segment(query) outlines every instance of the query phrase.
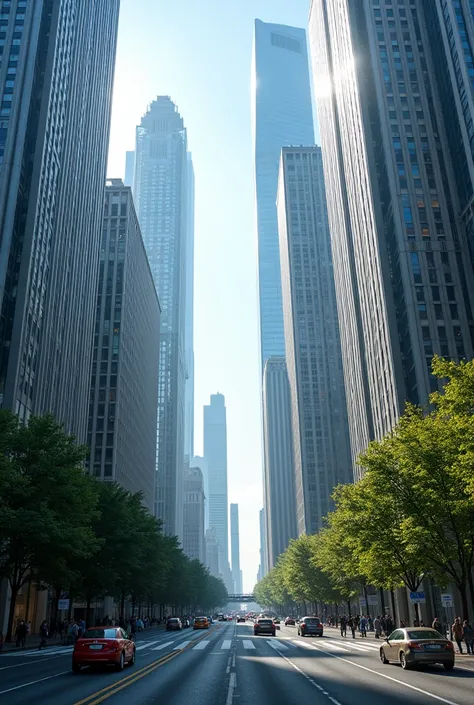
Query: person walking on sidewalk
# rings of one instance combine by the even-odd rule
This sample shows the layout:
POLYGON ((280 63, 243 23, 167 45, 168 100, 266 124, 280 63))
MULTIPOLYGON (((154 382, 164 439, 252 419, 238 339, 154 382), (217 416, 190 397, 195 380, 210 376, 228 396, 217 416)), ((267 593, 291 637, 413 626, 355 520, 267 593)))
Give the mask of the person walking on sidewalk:
POLYGON ((474 630, 468 620, 464 620, 463 627, 463 636, 466 646, 467 654, 474 655, 474 630))
POLYGON ((379 640, 381 633, 381 621, 379 617, 377 616, 374 620, 373 627, 374 625, 375 634, 375 638, 379 640))
POLYGON ((452 626, 452 631, 453 637, 457 644, 460 654, 464 653, 462 649, 463 631, 463 627, 461 621, 458 616, 452 626))
POLYGON ((45 646, 46 646, 48 636, 49 636, 48 628, 48 624, 46 620, 44 620, 40 627, 40 634, 41 640, 39 645, 38 650, 40 650, 45 646))
POLYGON ((347 625, 348 620, 347 619, 345 615, 344 614, 341 618, 340 623, 340 629, 341 637, 346 637, 347 625))
POLYGON ((435 618, 432 624, 432 628, 436 631, 443 635, 443 628, 441 623, 437 616, 435 618))
POLYGON ((24 648, 26 643, 27 632, 27 628, 26 624, 24 620, 20 620, 20 621, 16 629, 16 648, 24 648))

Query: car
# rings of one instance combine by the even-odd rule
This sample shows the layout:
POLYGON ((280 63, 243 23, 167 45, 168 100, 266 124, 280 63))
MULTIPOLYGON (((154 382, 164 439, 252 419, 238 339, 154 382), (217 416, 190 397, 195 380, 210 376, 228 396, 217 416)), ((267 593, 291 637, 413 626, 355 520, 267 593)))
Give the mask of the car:
POLYGON ((271 618, 258 618, 254 625, 254 636, 261 634, 269 634, 275 637, 276 627, 271 618))
POLYGON ((273 619, 274 623, 279 625, 281 622, 281 620, 277 617, 276 617, 273 619))
POLYGON ((176 617, 172 617, 167 619, 166 626, 166 631, 177 630, 182 630, 183 626, 181 620, 176 617))
POLYGON ((321 621, 318 617, 311 617, 307 616, 302 618, 298 623, 298 635, 303 637, 311 635, 323 637, 323 625, 321 621))
POLYGON ((394 630, 380 647, 380 660, 385 664, 392 662, 400 663, 401 667, 406 670, 420 664, 437 663, 442 664, 446 670, 453 670, 455 663, 455 659, 453 643, 431 628, 425 627, 407 627, 394 630))
POLYGON ((210 627, 208 618, 205 616, 199 616, 201 617, 197 617, 194 619, 193 628, 194 630, 199 629, 209 629, 209 626, 210 627))
POLYGON ((287 617, 284 622, 285 626, 295 626, 295 619, 292 617, 287 617))
POLYGON ((136 656, 136 649, 134 641, 130 639, 126 631, 119 627, 107 627, 99 626, 87 629, 81 637, 75 643, 72 656, 72 669, 73 673, 79 673, 83 666, 100 665, 114 665, 118 671, 122 671, 126 663, 134 665, 136 656))
POLYGON ((241 616, 239 616, 236 621, 238 622, 236 623, 245 623, 246 621, 245 617, 241 616))

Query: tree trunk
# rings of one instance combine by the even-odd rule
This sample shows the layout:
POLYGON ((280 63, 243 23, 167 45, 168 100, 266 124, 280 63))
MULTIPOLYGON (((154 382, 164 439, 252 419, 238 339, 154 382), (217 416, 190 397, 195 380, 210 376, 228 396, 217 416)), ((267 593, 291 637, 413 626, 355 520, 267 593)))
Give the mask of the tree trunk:
POLYGON ((124 592, 121 593, 120 608, 120 613, 119 617, 123 619, 125 615, 124 614, 124 610, 125 596, 124 592))
POLYGON ((89 626, 91 623, 91 599, 87 597, 86 608, 86 626, 89 626))
POLYGON ((467 587, 466 582, 462 584, 457 584, 457 588, 460 594, 463 614, 463 619, 468 619, 469 610, 468 601, 467 591, 467 587))
MULTIPOLYGON (((468 580, 470 592, 470 596, 471 600, 470 600, 472 608, 474 612, 474 577, 473 570, 469 570, 471 571, 468 571, 468 580)), ((469 619, 468 615, 467 617, 466 615, 465 619, 469 619)))
POLYGON ((31 580, 28 581, 27 596, 26 606, 25 615, 25 621, 29 621, 29 612, 31 597, 31 580))
POLYGON ((394 590, 393 589, 390 591, 391 595, 392 610, 393 614, 394 626, 398 623, 396 613, 396 607, 394 590))
POLYGON ((5 642, 11 642, 13 630, 13 626, 15 610, 16 602, 17 597, 19 589, 18 585, 14 584, 13 587, 10 583, 11 590, 11 594, 9 612, 7 631, 5 642))
POLYGON ((418 622, 419 622, 420 618, 419 611, 419 605, 418 603, 414 603, 415 617, 418 622))
POLYGON ((348 616, 351 617, 351 604, 350 600, 347 601, 348 611, 348 616))
POLYGON ((385 612, 385 607, 384 592, 382 588, 380 588, 381 605, 382 609, 382 614, 386 613, 385 612))

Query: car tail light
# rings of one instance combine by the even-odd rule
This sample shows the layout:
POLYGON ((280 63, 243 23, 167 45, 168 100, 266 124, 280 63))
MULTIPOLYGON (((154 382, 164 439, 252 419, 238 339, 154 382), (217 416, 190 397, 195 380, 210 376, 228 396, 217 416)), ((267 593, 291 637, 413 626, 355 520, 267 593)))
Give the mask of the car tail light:
POLYGON ((445 649, 448 650, 454 650, 454 647, 452 642, 447 642, 445 645, 445 649))
POLYGON ((412 650, 424 650, 424 646, 421 644, 417 642, 410 641, 409 643, 408 641, 408 647, 412 650))

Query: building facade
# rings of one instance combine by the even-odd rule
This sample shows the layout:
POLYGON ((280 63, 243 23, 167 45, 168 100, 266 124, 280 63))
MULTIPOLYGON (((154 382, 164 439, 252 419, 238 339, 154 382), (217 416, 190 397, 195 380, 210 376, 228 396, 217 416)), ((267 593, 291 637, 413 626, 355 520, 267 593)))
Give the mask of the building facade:
POLYGON ((240 567, 240 548, 239 525, 239 509, 238 504, 230 504, 230 515, 231 537, 231 562, 232 576, 234 585, 233 589, 236 594, 242 594, 242 573, 240 567))
POLYGON ((275 565, 278 557, 287 549, 290 539, 297 537, 296 502, 290 390, 285 357, 269 357, 265 364, 263 380, 263 423, 265 527, 268 569, 271 570, 275 565))
POLYGON ((315 534, 322 526, 323 519, 332 508, 331 496, 336 485, 353 481, 350 445, 339 329, 321 149, 317 147, 282 148, 277 205, 278 211, 285 334, 291 404, 296 492, 296 510, 298 533, 315 534))
POLYGON ((159 96, 149 107, 137 129, 134 178, 134 197, 144 241, 162 310, 160 340, 159 383, 157 434, 156 490, 155 515, 162 520, 164 533, 177 536, 182 542, 184 494, 183 480, 184 468, 186 358, 185 353, 186 275, 189 204, 189 172, 186 129, 177 108, 168 96, 159 96))
POLYGON ((194 171, 191 154, 187 154, 187 231, 186 254, 186 298, 185 321, 185 351, 186 373, 185 400, 185 420, 184 453, 189 460, 194 456, 194 199, 194 171))
POLYGON ((188 558, 199 560, 204 566, 206 562, 205 539, 204 512, 204 500, 205 502, 203 476, 199 467, 185 467, 184 484, 184 512, 183 551, 188 558))
POLYGON ((268 572, 268 567, 266 537, 266 527, 265 508, 262 508, 259 512, 259 523, 260 545, 260 563, 257 578, 257 582, 261 580, 268 572))
POLYGON ((119 8, 119 0, 106 0, 92 5, 84 0, 69 2, 12 0, 2 4, 0 22, 1 43, 0 100, 0 405, 11 409, 25 422, 31 414, 53 413, 82 443, 86 441, 91 360, 101 227, 119 8))
POLYGON ((367 0, 313 0, 310 15, 310 36, 326 183, 353 461, 373 437, 380 438, 394 426, 407 401, 425 403, 430 392, 438 388, 438 382, 430 373, 434 353, 454 359, 472 358, 473 346, 471 335, 474 285, 469 254, 453 206, 457 201, 455 171, 437 80, 436 59, 437 45, 431 46, 427 7, 438 3, 411 2, 395 5, 384 0, 376 4, 367 0))
POLYGON ((225 399, 222 394, 218 393, 210 396, 210 404, 204 406, 204 457, 207 465, 209 494, 209 527, 215 532, 215 536, 218 543, 220 561, 219 566, 221 575, 226 575, 229 568, 228 542, 229 538, 228 527, 228 495, 227 472, 227 432, 225 399))
POLYGON ((101 249, 90 394, 88 444, 90 448, 89 469, 90 474, 105 481, 116 481, 132 492, 142 491, 144 505, 153 513, 154 499, 160 315, 160 307, 142 238, 130 188, 119 179, 108 180, 106 187, 101 249))
POLYGON ((205 536, 206 565, 212 575, 218 578, 222 577, 219 571, 219 547, 215 530, 207 528, 205 536))
POLYGON ((303 29, 283 25, 269 24, 257 19, 255 23, 252 69, 252 120, 254 147, 258 253, 258 274, 261 368, 263 374, 264 362, 271 356, 283 356, 285 352, 283 324, 276 201, 279 159, 282 146, 294 144, 313 144, 314 134, 306 36, 303 29))

